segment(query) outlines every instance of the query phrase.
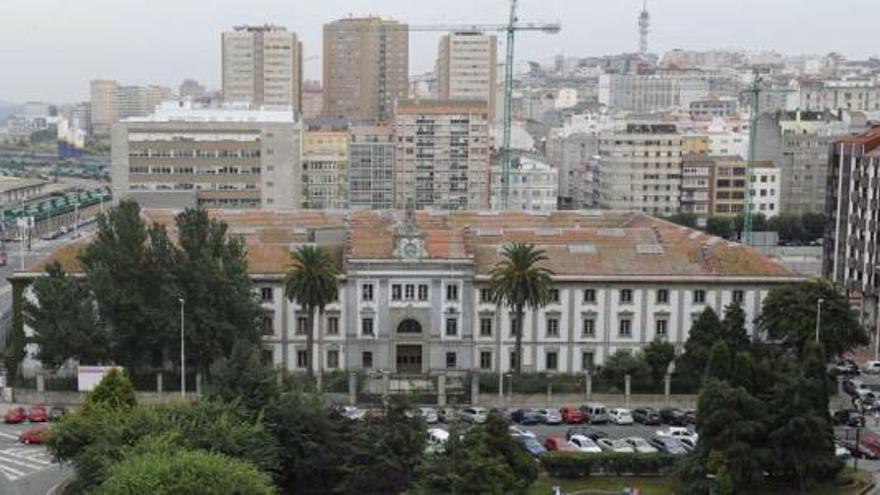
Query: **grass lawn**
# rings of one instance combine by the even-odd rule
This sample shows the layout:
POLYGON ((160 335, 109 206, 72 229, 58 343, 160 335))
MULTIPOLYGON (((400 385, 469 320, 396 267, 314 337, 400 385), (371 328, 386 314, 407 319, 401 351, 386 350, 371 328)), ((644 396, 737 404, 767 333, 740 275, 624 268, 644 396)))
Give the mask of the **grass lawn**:
MULTIPOLYGON (((558 479, 545 476, 541 476, 535 484, 528 490, 528 495, 551 495, 553 487, 559 486, 566 495, 576 495, 580 493, 592 495, 598 495, 602 494, 615 495, 620 494, 624 487, 632 487, 639 488, 641 495, 679 495, 685 492, 675 479, 668 477, 594 477, 583 480, 574 480, 558 479)), ((850 467, 841 476, 841 483, 826 483, 818 486, 807 493, 811 495, 855 495, 871 483, 871 473, 864 471, 855 472, 850 467)), ((796 488, 767 486, 752 491, 752 495, 800 495, 796 488)))

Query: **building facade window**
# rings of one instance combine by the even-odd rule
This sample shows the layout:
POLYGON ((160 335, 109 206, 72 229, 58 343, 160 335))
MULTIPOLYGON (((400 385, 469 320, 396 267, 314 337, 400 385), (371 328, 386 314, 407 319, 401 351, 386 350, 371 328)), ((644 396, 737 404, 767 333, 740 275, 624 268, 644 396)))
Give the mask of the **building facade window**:
POLYGON ((446 297, 447 301, 458 301, 458 285, 446 285, 446 297))
POLYGON ((445 328, 446 336, 457 336, 458 333, 457 328, 457 322, 458 322, 457 318, 447 318, 445 328))
POLYGON ((664 318, 662 319, 657 319, 655 322, 655 332, 656 336, 664 337, 668 335, 668 320, 664 318))
POLYGON ((363 318, 361 323, 362 333, 365 336, 374 336, 374 322, 372 317, 367 317, 363 318))
POLYGON ((595 319, 591 317, 589 318, 584 318, 583 323, 582 336, 585 337, 591 337, 589 338, 595 337, 595 319))
POLYGON ((400 301, 402 297, 402 288, 400 284, 393 284, 391 288, 391 295, 392 301, 400 301))
POLYGON ((296 335, 305 335, 308 325, 308 317, 304 316, 297 317, 295 331, 296 335))
POLYGON ((584 292, 584 303, 592 304, 596 302, 596 293, 595 289, 585 289, 584 292))
POLYGON ((273 295, 273 289, 270 287, 262 287, 260 291, 261 301, 265 303, 272 302, 274 298, 273 295))
POLYGON ((413 300, 415 297, 415 286, 412 284, 406 284, 405 287, 405 299, 408 300, 413 300))
POLYGON ((308 368, 308 354, 306 350, 297 350, 297 368, 308 368))
POLYGON ((621 289, 619 295, 619 302, 622 304, 628 304, 632 303, 632 289, 621 289))
POLYGON ((418 300, 421 301, 427 301, 428 299, 428 285, 426 284, 420 284, 418 287, 418 300))
POLYGON ((492 333, 493 325, 493 319, 490 317, 485 317, 480 319, 480 336, 485 337, 491 337, 492 333))
POLYGON ((484 370, 488 370, 492 369, 492 355, 491 351, 480 351, 480 368, 484 370))
POLYGON ((558 353, 555 351, 547 351, 546 356, 545 364, 547 370, 557 370, 558 366, 558 353))
POLYGON ((522 322, 514 316, 511 316, 510 323, 510 336, 514 337, 521 333, 522 322))
POLYGON ((492 297, 491 290, 487 288, 482 288, 484 289, 480 289, 480 302, 483 303, 491 303, 492 301, 492 297))
POLYGON ((706 296, 705 290, 701 289, 697 289, 693 291, 693 303, 696 304, 705 304, 706 296))
POLYGON ((368 369, 373 367, 373 356, 371 351, 363 351, 362 354, 362 368, 368 369))
POLYGON ((659 304, 665 304, 669 302, 669 291, 666 289, 658 289, 656 295, 656 302, 659 304))
POLYGON ((743 304, 744 300, 744 291, 742 290, 734 290, 732 294, 732 299, 734 303, 739 304, 743 304))
POLYGON ((447 352, 446 355, 446 368, 448 369, 452 369, 457 368, 457 354, 454 352, 447 352))
POLYGON ((327 321, 327 335, 339 335, 339 316, 328 316, 327 321))
POLYGON ((370 283, 362 284, 362 301, 373 301, 374 294, 373 293, 374 286, 370 283))
POLYGON ((594 366, 594 353, 590 351, 583 351, 582 354, 582 371, 591 371, 594 366))
POLYGON ((328 350, 327 357, 327 368, 332 369, 337 369, 339 366, 339 350, 328 350))
POLYGON ((516 369, 517 365, 517 354, 515 351, 511 351, 509 355, 510 361, 510 369, 516 369))
POLYGON ((559 303, 560 299, 560 294, 558 289, 549 289, 549 301, 552 303, 559 303))
POLYGON ((263 335, 274 335, 274 325, 273 319, 271 315, 263 315, 261 318, 261 327, 263 335))
POLYGON ((547 328, 547 337, 552 337, 554 338, 559 336, 559 319, 556 317, 549 317, 546 322, 547 328))
POLYGON ((619 322, 619 337, 632 337, 632 320, 629 318, 622 318, 619 322))

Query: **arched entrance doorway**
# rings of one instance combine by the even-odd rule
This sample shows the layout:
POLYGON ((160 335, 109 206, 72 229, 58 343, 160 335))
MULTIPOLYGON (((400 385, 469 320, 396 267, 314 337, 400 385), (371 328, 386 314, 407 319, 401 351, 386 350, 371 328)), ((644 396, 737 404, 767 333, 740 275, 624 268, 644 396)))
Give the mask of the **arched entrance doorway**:
MULTIPOLYGON (((422 371, 422 345, 402 344, 396 346, 396 365, 398 373, 407 374, 420 374, 422 371)), ((421 324, 417 321, 413 319, 405 319, 398 325, 397 330, 398 334, 406 335, 421 334, 422 330, 421 324)))

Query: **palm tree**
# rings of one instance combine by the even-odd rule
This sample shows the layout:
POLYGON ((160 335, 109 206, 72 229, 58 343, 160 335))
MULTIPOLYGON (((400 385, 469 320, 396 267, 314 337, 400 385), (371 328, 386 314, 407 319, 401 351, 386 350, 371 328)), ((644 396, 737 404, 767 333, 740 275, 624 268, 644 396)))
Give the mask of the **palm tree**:
POLYGON ((493 301, 500 306, 505 305, 514 311, 517 325, 515 348, 516 358, 515 375, 518 382, 522 369, 522 337, 524 326, 524 309, 527 305, 533 311, 549 303, 552 271, 544 267, 538 266, 541 262, 548 260, 544 250, 536 249, 534 245, 517 242, 503 248, 502 258, 490 271, 490 291, 493 301))
POLYGON ((309 384, 313 382, 314 375, 313 364, 314 322, 314 313, 316 309, 322 318, 326 305, 337 299, 339 282, 338 277, 340 272, 336 262, 326 252, 311 245, 303 245, 291 254, 291 266, 285 277, 284 286, 285 295, 292 303, 295 299, 306 313, 307 359, 307 376, 309 384))

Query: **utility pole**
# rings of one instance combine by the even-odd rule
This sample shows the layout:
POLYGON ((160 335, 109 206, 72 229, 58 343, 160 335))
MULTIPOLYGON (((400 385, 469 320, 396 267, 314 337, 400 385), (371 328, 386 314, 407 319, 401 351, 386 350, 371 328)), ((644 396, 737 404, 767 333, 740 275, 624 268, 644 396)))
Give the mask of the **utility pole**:
POLYGON ((753 189, 752 178, 755 166, 757 138, 757 126, 759 110, 759 98, 761 90, 760 85, 762 81, 759 70, 756 66, 753 71, 753 81, 750 92, 751 96, 751 111, 750 122, 748 163, 746 177, 746 203, 743 212, 743 227, 741 235, 741 242, 746 245, 750 245, 752 241, 752 217, 753 189))
POLYGON ((186 399, 186 392, 185 388, 186 384, 185 352, 184 329, 185 301, 183 298, 179 298, 180 308, 180 347, 181 369, 181 398, 186 399))

